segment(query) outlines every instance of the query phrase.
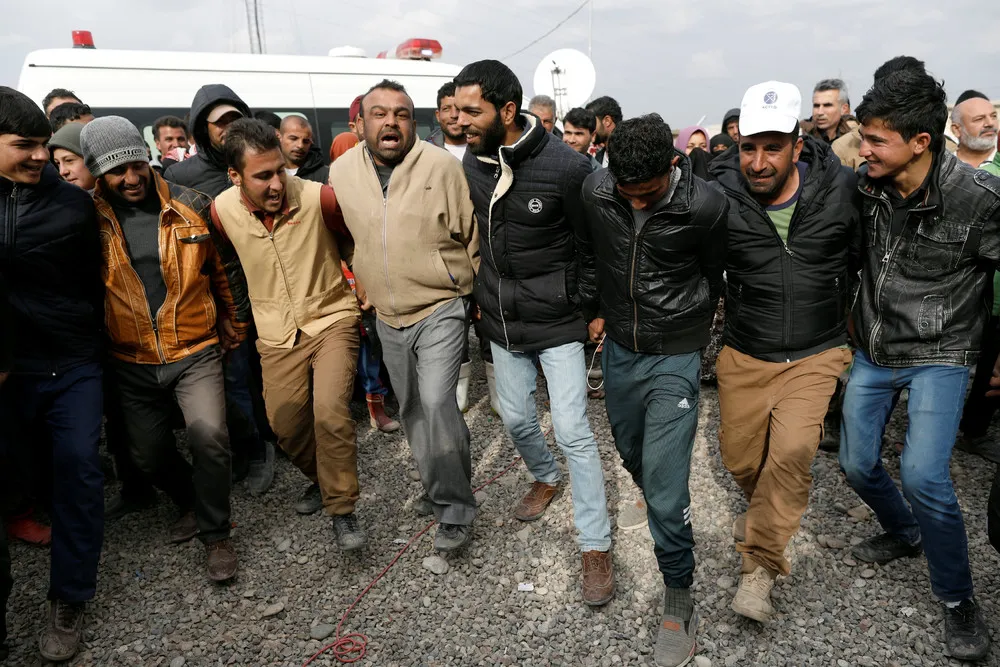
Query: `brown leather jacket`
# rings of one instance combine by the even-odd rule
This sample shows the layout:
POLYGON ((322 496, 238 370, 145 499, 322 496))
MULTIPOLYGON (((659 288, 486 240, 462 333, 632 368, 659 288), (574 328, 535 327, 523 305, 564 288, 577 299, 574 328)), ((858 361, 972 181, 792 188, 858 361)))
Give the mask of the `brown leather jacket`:
POLYGON ((238 321, 236 308, 223 265, 211 236, 209 226, 211 199, 197 191, 168 182, 151 170, 152 179, 161 203, 159 242, 162 273, 167 291, 166 298, 155 319, 149 309, 144 287, 137 272, 133 269, 120 225, 99 183, 94 193, 103 254, 102 275, 106 289, 105 306, 105 322, 110 354, 116 359, 137 364, 163 364, 175 362, 219 342, 217 320, 228 317, 241 340, 245 336, 246 326, 238 321))

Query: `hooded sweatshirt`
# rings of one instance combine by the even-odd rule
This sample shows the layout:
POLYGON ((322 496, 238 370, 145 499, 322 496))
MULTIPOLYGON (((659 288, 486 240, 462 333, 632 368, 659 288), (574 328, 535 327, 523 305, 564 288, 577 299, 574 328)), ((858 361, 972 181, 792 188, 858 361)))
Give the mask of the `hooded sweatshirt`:
POLYGON ((249 108, 236 93, 223 84, 208 84, 200 88, 194 98, 190 112, 190 131, 199 150, 195 156, 183 161, 171 165, 164 171, 164 179, 200 191, 214 199, 231 185, 228 176, 228 171, 222 151, 212 145, 208 131, 207 115, 211 108, 223 103, 234 106, 246 117, 250 116, 249 108))
POLYGON ((329 165, 325 163, 322 152, 315 144, 310 147, 305 160, 301 166, 299 166, 295 175, 305 180, 309 180, 325 184, 328 179, 329 165))

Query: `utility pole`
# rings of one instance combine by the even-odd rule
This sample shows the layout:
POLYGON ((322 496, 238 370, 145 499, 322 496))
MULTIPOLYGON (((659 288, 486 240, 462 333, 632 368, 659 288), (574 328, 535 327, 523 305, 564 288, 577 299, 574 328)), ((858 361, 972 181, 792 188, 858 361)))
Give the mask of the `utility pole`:
POLYGON ((594 0, 590 0, 589 5, 589 25, 588 48, 588 56, 592 61, 593 31, 593 8, 594 0))

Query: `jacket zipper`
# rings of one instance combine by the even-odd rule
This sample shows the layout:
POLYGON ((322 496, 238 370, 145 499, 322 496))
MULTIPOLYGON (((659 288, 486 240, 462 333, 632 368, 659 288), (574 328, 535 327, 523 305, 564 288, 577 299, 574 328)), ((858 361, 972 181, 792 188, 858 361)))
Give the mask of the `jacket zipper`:
MULTIPOLYGON (((887 278, 888 270, 892 257, 897 249, 902 237, 902 232, 897 238, 891 249, 888 245, 888 235, 887 238, 886 253, 881 260, 882 265, 876 283, 874 297, 874 305, 876 312, 876 321, 871 331, 869 342, 869 352, 874 363, 879 364, 877 356, 876 345, 877 336, 880 331, 882 324, 882 310, 880 304, 880 292, 887 278)), ((873 224, 877 235, 878 214, 882 211, 880 207, 877 207, 875 211, 875 216, 873 224)), ((880 204, 884 201, 881 197, 879 199, 880 204)))
MULTIPOLYGON (((161 311, 166 302, 166 298, 158 309, 155 315, 151 315, 152 325, 156 344, 161 363, 166 363, 158 328, 158 320, 161 311)), ((162 248, 164 246, 159 237, 162 226, 162 221, 163 211, 161 210, 158 219, 157 237, 158 241, 158 264, 162 282, 163 281, 166 290, 166 280, 163 268, 162 248)), ((176 321, 175 323, 175 333, 176 331, 176 321)), ((148 298, 147 300, 147 309, 148 307, 148 298)))
POLYGON ((9 258, 12 264, 16 256, 15 245, 15 237, 18 187, 14 182, 12 189, 7 205, 7 213, 6 222, 7 226, 6 233, 6 238, 9 258))
MULTIPOLYGON (((495 184, 488 211, 488 242, 494 266, 496 266, 495 252, 493 247, 492 224, 492 213, 494 204, 498 201, 496 194, 496 188, 503 168, 502 148, 498 153, 498 158, 499 164, 494 172, 495 184)), ((505 349, 510 350, 509 336, 507 330, 502 299, 502 279, 499 274, 499 268, 497 268, 498 274, 498 307, 505 340, 505 349)))
MULTIPOLYGON (((395 303, 394 295, 392 291, 389 275, 388 253, 387 246, 387 216, 388 196, 391 185, 391 179, 391 174, 383 193, 382 243, 383 249, 383 262, 385 281, 393 314, 396 317, 398 326, 402 328, 402 321, 398 313, 395 303)), ((382 191, 381 181, 373 157, 368 153, 372 163, 376 183, 380 191, 382 191)))

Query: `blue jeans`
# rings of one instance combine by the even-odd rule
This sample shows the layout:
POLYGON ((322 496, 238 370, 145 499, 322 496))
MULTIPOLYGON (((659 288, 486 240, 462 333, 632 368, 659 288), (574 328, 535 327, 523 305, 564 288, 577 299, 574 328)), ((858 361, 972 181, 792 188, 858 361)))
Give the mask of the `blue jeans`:
POLYGON ((52 455, 52 535, 49 598, 76 603, 91 600, 95 594, 98 566, 103 541, 104 521, 103 476, 98 448, 101 428, 103 400, 101 367, 97 362, 77 367, 55 376, 10 376, 0 391, 0 455, 14 447, 22 447, 34 442, 26 429, 38 420, 44 420, 52 455))
POLYGON ((912 545, 922 541, 927 560, 933 594, 945 602, 956 602, 973 597, 973 587, 963 518, 953 487, 949 465, 962 413, 969 368, 957 366, 931 365, 909 368, 890 368, 876 365, 859 349, 844 395, 839 461, 850 485, 872 509, 886 532, 912 545), (881 458, 882 434, 895 398, 902 389, 909 389, 908 426, 900 464, 901 494, 883 466, 881 458))
POLYGON ((239 347, 225 354, 223 362, 227 416, 227 426, 231 441, 231 448, 235 456, 257 461, 262 460, 265 454, 264 444, 256 424, 253 401, 250 388, 249 340, 244 340, 239 347))
POLYGON ((372 345, 366 336, 362 335, 360 339, 357 369, 357 373, 366 394, 386 396, 388 392, 380 380, 381 365, 381 358, 375 356, 372 345))
POLYGON ((555 439, 566 456, 570 474, 575 521, 581 551, 609 551, 611 543, 611 534, 601 461, 596 441, 587 419, 586 370, 582 343, 570 343, 533 353, 510 352, 493 342, 492 351, 501 416, 505 426, 528 469, 537 481, 552 484, 560 482, 560 473, 539 426, 535 399, 537 370, 534 361, 539 361, 547 381, 555 439))

